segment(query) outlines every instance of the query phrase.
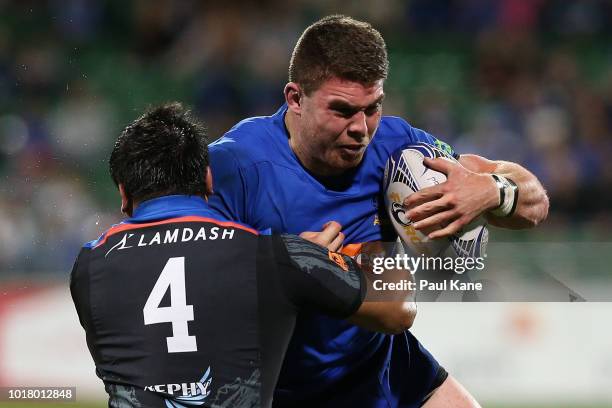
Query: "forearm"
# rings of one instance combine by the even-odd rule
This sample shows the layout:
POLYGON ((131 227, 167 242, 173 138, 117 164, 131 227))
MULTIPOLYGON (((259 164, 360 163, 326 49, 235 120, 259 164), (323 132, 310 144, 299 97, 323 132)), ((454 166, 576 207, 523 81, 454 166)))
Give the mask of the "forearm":
POLYGON ((546 218, 549 204, 545 191, 535 176, 521 166, 514 163, 499 161, 492 161, 476 155, 462 154, 458 163, 440 158, 436 159, 424 158, 424 164, 431 169, 446 174, 447 178, 445 182, 424 188, 406 197, 403 203, 406 210, 405 214, 413 223, 414 228, 427 232, 430 239, 442 238, 455 234, 479 216, 484 215, 492 225, 514 229, 533 228, 546 218))
POLYGON ((513 181, 518 187, 518 201, 514 212, 510 217, 496 216, 487 212, 487 219, 493 225, 506 228, 515 229, 521 229, 534 227, 546 219, 548 214, 549 204, 548 197, 543 187, 536 177, 530 172, 521 166, 512 162, 496 161, 495 169, 491 172, 505 177, 513 181))
POLYGON ((365 300, 356 313, 349 318, 348 321, 365 329, 390 334, 398 334, 411 328, 417 313, 417 309, 416 302, 412 301, 371 301, 365 300))
POLYGON ((388 289, 380 290, 374 288, 378 285, 374 282, 379 280, 378 284, 379 288, 385 283, 397 284, 405 280, 414 281, 413 275, 407 270, 402 271, 393 269, 380 274, 374 274, 370 271, 363 271, 367 287, 366 297, 359 309, 350 319, 351 322, 369 330, 377 331, 392 334, 397 334, 410 329, 416 317, 417 309, 414 291, 409 289, 399 290, 392 290, 388 289))
POLYGON ((367 329, 393 334, 399 333, 410 328, 414 321, 417 311, 415 296, 415 291, 408 286, 401 290, 390 289, 385 285, 390 284, 397 285, 404 282, 410 282, 414 285, 414 276, 408 269, 395 267, 389 268, 383 267, 382 270, 376 268, 374 259, 383 259, 387 256, 391 256, 394 252, 388 253, 389 246, 381 251, 372 249, 381 247, 378 243, 369 243, 362 246, 362 255, 367 254, 366 259, 371 259, 373 263, 361 265, 361 270, 365 278, 366 288, 366 298, 357 313, 351 317, 350 321, 367 329))

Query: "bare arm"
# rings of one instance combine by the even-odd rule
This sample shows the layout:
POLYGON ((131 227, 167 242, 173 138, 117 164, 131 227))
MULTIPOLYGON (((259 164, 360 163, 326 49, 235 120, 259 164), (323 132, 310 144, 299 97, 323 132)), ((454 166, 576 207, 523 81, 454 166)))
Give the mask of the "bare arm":
POLYGON ((407 211, 407 215, 414 223, 414 227, 419 230, 430 229, 430 238, 438 238, 454 234, 481 214, 485 214, 491 224, 506 228, 518 229, 534 227, 544 220, 548 213, 549 202, 545 191, 535 176, 518 164, 502 161, 491 161, 476 155, 461 155, 460 164, 443 159, 425 159, 425 164, 433 169, 447 174, 447 182, 423 189, 413 194, 404 201, 407 211), (499 174, 512 180, 517 184, 519 192, 516 209, 510 217, 494 216, 488 212, 500 205, 499 190, 491 174, 499 174))
POLYGON ((401 290, 390 290, 380 286, 384 283, 396 283, 404 281, 414 281, 414 277, 408 269, 384 268, 382 273, 374 274, 372 266, 375 258, 392 256, 394 252, 393 247, 379 242, 363 243, 360 251, 362 259, 369 259, 373 263, 359 265, 361 272, 365 278, 366 290, 365 300, 355 314, 350 317, 349 321, 366 329, 391 334, 397 334, 409 329, 416 318, 417 308, 414 291, 409 289, 401 290), (376 280, 381 281, 375 285, 376 280))
POLYGON ((521 229, 534 227, 544 221, 548 215, 549 203, 548 197, 543 187, 536 177, 526 169, 515 163, 503 161, 491 161, 476 155, 465 155, 460 157, 460 163, 465 167, 475 172, 482 173, 493 173, 501 175, 514 181, 517 185, 519 189, 519 195, 516 209, 512 216, 508 217, 498 217, 487 212, 487 220, 493 225, 506 228, 515 229, 521 229))
MULTIPOLYGON (((369 330, 392 334, 400 333, 410 328, 416 316, 417 307, 414 298, 414 291, 375 291, 373 285, 374 279, 381 279, 387 282, 398 282, 403 279, 412 280, 413 276, 406 270, 396 270, 386 271, 381 275, 375 275, 361 266, 359 273, 364 274, 367 287, 365 300, 358 309, 348 320, 352 323, 369 330)), ((345 237, 341 230, 342 226, 333 220, 324 225, 324 230, 316 232, 312 231, 303 232, 299 237, 324 247, 331 251, 338 251, 341 247, 345 237)), ((367 253, 369 257, 374 256, 374 251, 385 250, 374 243, 362 245, 361 254, 367 253)), ((377 253, 378 256, 385 256, 387 253, 377 253)))
POLYGON ((416 316, 417 310, 416 302, 373 302, 365 301, 355 314, 348 319, 352 323, 368 330, 391 334, 399 334, 406 330, 410 329, 416 316))
POLYGON ((413 280, 413 276, 407 270, 394 270, 392 271, 386 271, 381 275, 374 275, 370 272, 362 271, 365 275, 368 287, 365 301, 361 305, 355 314, 350 317, 349 321, 359 326, 369 330, 392 334, 398 334, 411 328, 416 317, 417 311, 417 305, 415 300, 413 291, 385 291, 379 292, 374 290, 373 279, 381 279, 387 282, 398 282, 402 279, 408 279, 413 280))

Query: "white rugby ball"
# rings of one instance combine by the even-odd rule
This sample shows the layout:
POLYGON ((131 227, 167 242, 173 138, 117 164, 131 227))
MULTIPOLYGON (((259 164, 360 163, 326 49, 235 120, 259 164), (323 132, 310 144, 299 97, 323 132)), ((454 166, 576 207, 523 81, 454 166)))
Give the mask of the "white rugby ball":
POLYGON ((404 199, 423 188, 446 182, 445 174, 429 168, 424 165, 423 161, 424 157, 435 158, 441 157, 456 162, 456 159, 444 151, 423 142, 395 151, 388 160, 385 168, 384 181, 385 202, 388 214, 396 231, 401 239, 407 254, 414 256, 423 255, 427 256, 472 257, 484 257, 488 240, 488 232, 485 219, 480 216, 456 234, 450 237, 430 240, 426 234, 415 229, 412 225, 412 221, 406 217, 403 206, 404 199))

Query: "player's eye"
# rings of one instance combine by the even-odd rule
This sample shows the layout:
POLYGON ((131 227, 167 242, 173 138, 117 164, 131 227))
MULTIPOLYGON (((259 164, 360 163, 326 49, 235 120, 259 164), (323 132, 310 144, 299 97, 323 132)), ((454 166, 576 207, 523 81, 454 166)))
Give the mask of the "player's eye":
POLYGON ((367 116, 371 116, 377 113, 380 109, 382 104, 380 103, 376 103, 378 104, 368 107, 365 111, 365 113, 367 116))
POLYGON ((349 118, 353 116, 356 112, 355 110, 349 109, 334 109, 334 112, 335 110, 337 116, 348 119, 349 118))

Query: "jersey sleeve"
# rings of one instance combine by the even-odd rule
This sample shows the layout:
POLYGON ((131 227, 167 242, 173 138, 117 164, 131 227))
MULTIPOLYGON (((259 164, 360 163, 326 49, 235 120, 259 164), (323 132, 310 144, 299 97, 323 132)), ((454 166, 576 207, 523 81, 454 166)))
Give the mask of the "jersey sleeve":
POLYGON ((298 309, 305 309, 314 310, 338 318, 347 318, 356 312, 363 302, 366 291, 366 283, 365 276, 354 260, 347 256, 333 252, 294 235, 283 234, 274 236, 277 261, 279 264, 280 280, 287 296, 298 309))
POLYGON ((449 144, 439 139, 427 132, 423 130, 413 127, 407 122, 400 118, 394 118, 398 120, 397 125, 401 126, 408 135, 410 145, 417 142, 422 142, 434 146, 448 154, 458 160, 460 156, 449 144))
POLYGON ((210 165, 213 179, 213 193, 209 198, 209 205, 230 220, 242 222, 248 222, 247 215, 248 185, 243 172, 234 154, 222 144, 211 144, 209 148, 210 165))
POLYGON ((86 263, 85 259, 89 250, 90 249, 82 248, 73 266, 70 276, 70 291, 81 325, 86 329, 86 312, 89 308, 89 278, 86 272, 86 263))
POLYGON ((93 346, 96 335, 92 322, 91 313, 91 299, 90 286, 89 261, 91 250, 87 247, 81 248, 81 250, 74 264, 70 277, 70 289, 71 295, 81 326, 85 329, 86 335, 87 345, 92 356, 95 362, 100 361, 100 355, 93 346))
POLYGON ((418 135, 418 140, 436 147, 443 151, 457 160, 459 160, 460 156, 449 144, 437 138, 426 132, 419 129, 412 129, 418 132, 419 136, 418 135))

